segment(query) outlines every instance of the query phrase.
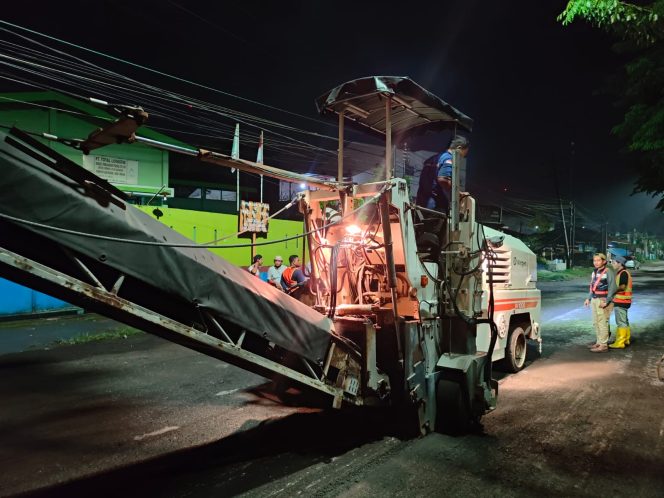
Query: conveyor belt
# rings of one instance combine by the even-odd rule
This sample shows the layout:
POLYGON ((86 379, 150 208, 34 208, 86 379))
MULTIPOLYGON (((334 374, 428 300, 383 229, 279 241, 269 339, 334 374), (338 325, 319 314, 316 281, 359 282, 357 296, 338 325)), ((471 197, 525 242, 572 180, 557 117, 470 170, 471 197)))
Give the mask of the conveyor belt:
MULTIPOLYGON (((228 328, 253 335, 320 365, 332 340, 332 323, 328 318, 219 257, 204 249, 132 244, 118 241, 102 240, 25 225, 27 230, 55 243, 53 247, 62 247, 97 268, 96 273, 103 278, 105 268, 147 285, 154 292, 155 298, 148 301, 151 309, 166 316, 178 318, 175 302, 201 311, 200 323, 205 327, 211 324, 202 315, 209 311, 228 328)), ((19 132, 0 133, 0 213, 26 220, 66 229, 116 238, 176 244, 186 244, 192 242, 143 212, 124 202, 108 184, 72 162, 19 132)), ((5 240, 12 250, 20 249, 22 227, 5 240)), ((11 225, 21 225, 4 220, 5 235, 11 225)), ((23 247, 28 253, 40 248, 23 247)), ((32 239, 25 238, 25 244, 33 244, 32 239)))

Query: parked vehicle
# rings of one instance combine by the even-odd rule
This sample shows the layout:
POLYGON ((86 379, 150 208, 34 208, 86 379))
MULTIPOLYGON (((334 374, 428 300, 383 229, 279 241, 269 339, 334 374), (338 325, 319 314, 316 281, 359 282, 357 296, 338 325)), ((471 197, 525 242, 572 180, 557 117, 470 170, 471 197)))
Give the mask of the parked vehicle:
POLYGON ((631 259, 626 261, 625 266, 628 269, 638 270, 640 267, 640 263, 639 261, 634 259, 631 259))

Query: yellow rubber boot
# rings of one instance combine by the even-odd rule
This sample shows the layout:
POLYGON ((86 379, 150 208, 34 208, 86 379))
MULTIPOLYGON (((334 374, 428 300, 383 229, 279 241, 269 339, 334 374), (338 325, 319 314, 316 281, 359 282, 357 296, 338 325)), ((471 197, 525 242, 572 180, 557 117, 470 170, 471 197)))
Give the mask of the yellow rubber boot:
POLYGON ((630 344, 631 332, 630 327, 626 327, 626 334, 625 345, 629 346, 630 344))
POLYGON ((616 333, 616 338, 615 342, 609 345, 609 348, 616 349, 620 349, 625 348, 626 340, 628 336, 628 328, 624 327, 618 327, 616 333))

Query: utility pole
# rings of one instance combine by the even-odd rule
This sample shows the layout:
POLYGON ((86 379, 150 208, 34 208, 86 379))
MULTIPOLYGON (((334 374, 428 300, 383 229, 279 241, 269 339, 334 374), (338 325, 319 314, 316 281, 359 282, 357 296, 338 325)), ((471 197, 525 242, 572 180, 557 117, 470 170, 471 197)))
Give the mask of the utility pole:
POLYGON ((570 140, 570 152, 569 175, 569 191, 570 199, 574 199, 573 178, 574 169, 575 163, 575 142, 570 140))
MULTIPOLYGON (((261 130, 258 149, 257 153, 256 164, 263 164, 263 131, 261 130)), ((262 173, 260 176, 260 202, 262 205, 263 201, 264 179, 262 173)))
POLYGON ((575 219, 574 190, 573 176, 575 164, 575 143, 572 139, 570 143, 569 184, 570 206, 570 234, 569 238, 570 242, 569 257, 568 269, 573 267, 573 261, 575 246, 575 230, 576 226, 575 219))
POLYGON ((576 226, 575 215, 575 206, 574 201, 570 201, 570 239, 571 255, 572 265, 569 267, 573 266, 573 259, 575 247, 575 230, 576 226))
POLYGON ((605 223, 603 223, 600 228, 601 234, 601 240, 599 250, 599 252, 606 252, 607 247, 605 246, 607 245, 605 242, 606 238, 605 231, 605 223))
POLYGON ((569 239, 566 224, 561 193, 560 190, 560 183, 557 169, 555 169, 555 176, 556 192, 558 197, 561 217, 563 232, 565 238, 566 250, 567 257, 566 266, 568 269, 571 268, 569 239))
MULTIPOLYGON (((234 159, 240 159, 239 123, 236 124, 232 145, 231 157, 234 159)), ((235 168, 236 178, 236 209, 239 214, 240 208, 240 170, 235 168)), ((231 171, 233 172, 233 168, 231 171)))
POLYGON ((563 207, 562 200, 559 196, 560 209, 563 228, 563 232, 565 237, 566 250, 567 256, 567 269, 571 268, 570 253, 570 248, 568 235, 566 225, 563 207))

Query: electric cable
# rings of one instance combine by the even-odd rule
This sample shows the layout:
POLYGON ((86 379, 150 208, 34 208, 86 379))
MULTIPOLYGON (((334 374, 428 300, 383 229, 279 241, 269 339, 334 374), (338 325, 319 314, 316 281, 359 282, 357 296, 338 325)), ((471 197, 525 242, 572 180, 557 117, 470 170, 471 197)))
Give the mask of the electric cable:
MULTIPOLYGON (((33 34, 86 52, 134 67, 151 72, 155 74, 198 87, 207 90, 250 103, 312 121, 324 124, 328 126, 333 126, 328 123, 276 107, 246 98, 205 85, 173 75, 116 57, 105 53, 70 42, 33 30, 0 19, 1 24, 33 34)), ((0 28, 0 30, 9 32, 19 37, 26 38, 5 28, 0 28)))
MULTIPOLYGON (((235 112, 231 115, 228 114, 229 110, 216 106, 213 107, 209 104, 202 106, 210 112, 219 113, 225 117, 242 122, 249 126, 259 127, 259 126, 240 118, 241 115, 246 116, 251 116, 252 119, 259 120, 263 125, 269 125, 280 126, 292 131, 311 133, 305 130, 300 130, 290 126, 286 126, 276 122, 267 120, 242 113, 235 112), (225 112, 220 112, 222 108, 225 112)), ((335 151, 333 151, 312 145, 274 131, 270 132, 296 142, 302 147, 306 147, 313 150, 317 150, 331 154, 335 154, 335 151)), ((65 74, 68 76, 72 76, 70 72, 64 72, 59 69, 49 68, 41 64, 30 61, 23 61, 22 62, 33 67, 38 67, 51 72, 55 71, 61 74, 65 74)), ((172 92, 166 92, 162 89, 158 89, 157 98, 162 98, 165 93, 181 98, 181 96, 172 94, 172 92)), ((56 78, 50 73, 49 78, 50 81, 58 81, 61 83, 69 83, 60 77, 56 78)), ((96 93, 94 89, 86 85, 82 85, 79 81, 78 87, 83 88, 92 93, 96 93)), ((83 78, 85 81, 99 83, 92 78, 77 75, 73 75, 77 78, 83 78)), ((195 105, 201 102, 194 99, 183 99, 190 106, 192 101, 195 105)), ((67 93, 72 94, 72 92, 50 86, 50 88, 67 93)), ((20 68, 32 74, 39 75, 37 71, 20 68)), ((219 127, 219 123, 208 119, 207 122, 219 127)), ((36 84, 33 80, 29 80, 29 84, 36 86, 45 86, 36 84)), ((131 91, 135 93, 135 85, 132 85, 131 91)), ((163 117, 174 119, 173 116, 164 115, 163 117)), ((327 138, 336 140, 336 137, 332 137, 324 136, 327 138)), ((157 106, 164 111, 165 109, 161 106, 157 106)), ((74 95, 80 98, 84 97, 80 95, 74 95)), ((180 111, 176 111, 179 115, 183 113, 180 111)), ((138 100, 145 100, 144 96, 138 100)), ((320 134, 314 134, 315 136, 320 137, 320 134)), ((102 82, 106 85, 110 84, 107 82, 102 82)), ((187 118, 192 118, 188 114, 187 118)), ((10 65, 16 68, 16 65, 10 65)), ((140 85, 140 82, 134 82, 136 83, 140 85)), ((129 90, 127 87, 125 90, 129 90)))

